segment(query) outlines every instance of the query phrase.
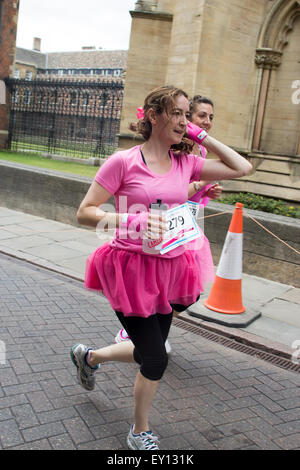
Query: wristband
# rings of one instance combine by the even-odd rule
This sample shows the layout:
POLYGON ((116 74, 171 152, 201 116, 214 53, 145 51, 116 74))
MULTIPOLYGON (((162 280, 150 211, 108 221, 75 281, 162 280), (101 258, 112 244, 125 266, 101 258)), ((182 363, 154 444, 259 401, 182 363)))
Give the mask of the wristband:
POLYGON ((206 131, 205 130, 190 122, 187 125, 187 132, 188 138, 201 145, 204 140, 207 136, 208 135, 206 131))
MULTIPOLYGON (((206 194, 212 186, 213 185, 209 184, 200 189, 200 190, 191 197, 189 199, 192 201, 202 205, 202 206, 206 206, 208 203, 210 199, 206 194)), ((195 189, 197 189, 195 187, 196 185, 199 186, 198 184, 194 182, 193 184, 195 189)))
POLYGON ((138 214, 133 214, 123 213, 121 219, 120 224, 121 228, 124 228, 136 231, 137 232, 143 231, 147 229, 147 221, 149 213, 147 212, 143 212, 138 214))

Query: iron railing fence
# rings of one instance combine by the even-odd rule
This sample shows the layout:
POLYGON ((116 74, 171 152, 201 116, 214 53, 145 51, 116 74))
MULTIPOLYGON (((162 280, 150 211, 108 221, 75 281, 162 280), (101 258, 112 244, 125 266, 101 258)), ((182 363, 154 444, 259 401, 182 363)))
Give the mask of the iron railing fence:
POLYGON ((118 145, 118 136, 120 128, 121 112, 124 86, 122 81, 81 81, 83 82, 44 80, 37 79, 30 81, 9 78, 6 82, 10 90, 11 97, 8 148, 17 151, 45 152, 51 154, 60 154, 84 158, 105 156, 111 154, 118 145))

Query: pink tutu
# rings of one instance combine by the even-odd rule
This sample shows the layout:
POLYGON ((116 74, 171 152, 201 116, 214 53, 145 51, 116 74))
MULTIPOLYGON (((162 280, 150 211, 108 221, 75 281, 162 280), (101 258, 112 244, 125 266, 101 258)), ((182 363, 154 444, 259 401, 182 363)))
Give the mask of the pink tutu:
POLYGON ((109 243, 102 245, 88 257, 86 265, 85 282, 85 288, 100 291, 108 300, 114 310, 123 312, 124 316, 140 316, 145 318, 156 313, 168 314, 172 311, 171 304, 191 305, 203 291, 207 282, 213 281, 214 275, 214 269, 208 240, 204 236, 205 240, 200 250, 187 250, 179 256, 174 258, 164 258, 147 255, 132 251, 113 248, 109 243))

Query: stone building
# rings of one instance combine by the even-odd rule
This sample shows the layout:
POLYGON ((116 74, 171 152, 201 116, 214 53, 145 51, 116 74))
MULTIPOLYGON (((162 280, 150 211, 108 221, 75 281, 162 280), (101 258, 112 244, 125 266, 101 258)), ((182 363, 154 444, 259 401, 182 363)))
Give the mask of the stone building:
POLYGON ((130 47, 128 55, 121 129, 120 148, 126 148, 140 142, 138 138, 128 131, 129 124, 136 119, 136 107, 143 105, 144 96, 157 85, 170 84, 183 88, 189 95, 200 94, 212 98, 215 104, 215 120, 212 135, 239 151, 250 159, 255 169, 252 175, 238 180, 225 182, 223 186, 230 191, 246 191, 300 202, 300 2, 295 0, 236 0, 229 2, 225 0, 138 0, 131 14, 132 20, 130 47))
POLYGON ((94 79, 122 79, 125 73, 128 50, 104 50, 93 47, 83 47, 81 51, 67 52, 41 52, 41 38, 33 38, 33 50, 17 47, 13 74, 15 78, 25 79, 30 80, 36 78, 57 78, 55 79, 73 78, 81 81, 94 79))
POLYGON ((12 73, 15 55, 15 46, 17 26, 17 22, 19 3, 17 0, 0 0, 0 149, 5 148, 8 135, 8 122, 9 118, 8 99, 7 92, 4 80, 12 73))

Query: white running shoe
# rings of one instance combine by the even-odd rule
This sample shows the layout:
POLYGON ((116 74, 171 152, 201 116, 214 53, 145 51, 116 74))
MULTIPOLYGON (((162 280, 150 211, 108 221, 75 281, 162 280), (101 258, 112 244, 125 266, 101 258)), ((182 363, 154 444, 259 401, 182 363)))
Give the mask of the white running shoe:
POLYGON ((171 351, 171 346, 168 340, 166 340, 165 345, 167 354, 169 354, 171 351))
POLYGON ((129 432, 127 439, 127 444, 130 449, 135 450, 159 450, 159 448, 157 444, 158 438, 159 437, 154 436, 152 432, 152 431, 143 432, 139 434, 134 434, 133 431, 133 425, 132 425, 129 432))
POLYGON ((130 339, 129 335, 128 335, 126 330, 123 327, 118 333, 115 338, 115 342, 118 343, 120 343, 124 341, 129 341, 130 339))
POLYGON ((90 391, 94 389, 95 385, 95 372, 99 367, 99 365, 92 367, 88 365, 86 361, 86 357, 90 349, 92 349, 82 344, 75 344, 70 351, 70 355, 73 362, 77 369, 77 376, 79 384, 85 389, 90 391))

